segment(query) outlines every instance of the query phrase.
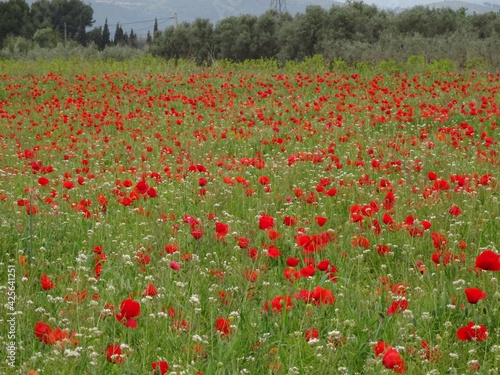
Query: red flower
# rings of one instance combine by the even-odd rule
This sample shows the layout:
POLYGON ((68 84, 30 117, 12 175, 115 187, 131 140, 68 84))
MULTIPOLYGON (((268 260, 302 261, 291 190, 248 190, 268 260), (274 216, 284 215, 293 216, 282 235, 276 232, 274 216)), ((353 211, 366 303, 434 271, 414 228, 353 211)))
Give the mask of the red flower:
POLYGON ((180 270, 181 267, 180 266, 177 262, 173 261, 171 261, 169 267, 170 265, 170 268, 176 271, 180 270))
POLYGON ((314 219, 321 228, 325 223, 326 223, 327 219, 326 217, 318 216, 314 218, 314 219))
POLYGON ((250 239, 242 237, 241 237, 237 239, 238 245, 241 249, 244 249, 248 247, 250 243, 250 239))
POLYGON ((116 319, 122 324, 128 327, 133 328, 137 328, 137 323, 136 319, 140 316, 140 305, 138 302, 131 299, 126 299, 121 302, 120 307, 120 314, 116 314, 116 319))
POLYGON ((474 288, 466 288, 464 291, 466 295, 468 302, 472 304, 476 304, 479 300, 486 298, 486 293, 480 289, 474 288))
POLYGON ((48 277, 48 275, 44 273, 41 277, 40 280, 41 285, 44 290, 49 290, 54 288, 55 286, 55 285, 52 280, 48 277))
POLYGON ((153 362, 152 364, 152 368, 155 375, 162 375, 166 374, 169 368, 168 363, 165 361, 161 361, 157 362, 153 362))
POLYGON ((268 185, 270 183, 270 179, 266 176, 260 176, 258 180, 258 183, 262 185, 268 185))
POLYGON ((495 271, 500 271, 500 255, 490 250, 485 250, 476 258, 475 265, 477 267, 484 270, 495 271))
POLYGON ((404 300, 394 301, 388 309, 387 312, 387 314, 392 315, 398 312, 401 312, 406 310, 408 306, 408 301, 403 299, 404 300))
POLYGON ((284 221, 283 219, 283 224, 287 226, 295 226, 298 220, 299 219, 295 216, 285 216, 284 221))
POLYGON ((66 189, 72 189, 74 187, 74 183, 71 181, 70 180, 66 180, 65 182, 64 180, 63 187, 66 189))
MULTIPOLYGON (((271 308, 274 313, 278 313, 282 311, 284 306, 285 310, 289 310, 294 307, 293 306, 292 301, 290 296, 277 296, 271 300, 271 308)), ((266 312, 269 311, 269 304, 267 300, 264 304, 264 309, 266 312)))
POLYGON ((259 222, 259 227, 260 229, 265 230, 272 229, 274 226, 274 218, 264 213, 260 215, 259 222))
POLYGON ((388 344, 382 341, 378 341, 377 344, 375 344, 373 348, 375 353, 375 356, 378 357, 382 354, 386 352, 387 350, 391 348, 392 347, 388 344))
POLYGON ((120 346, 118 345, 111 345, 103 352, 104 354, 105 352, 107 361, 114 363, 122 363, 123 361, 122 351, 120 346))
POLYGON ((305 267, 300 270, 300 275, 303 277, 311 277, 314 275, 315 271, 315 267, 311 265, 305 267))
POLYGON ((329 290, 321 287, 320 286, 316 286, 312 292, 311 291, 310 297, 313 301, 312 302, 317 305, 330 304, 331 306, 335 302, 335 298, 333 293, 329 290))
POLYGON ((38 182, 41 186, 45 186, 49 184, 49 180, 45 177, 41 177, 38 180, 38 182))
POLYGON ((218 240, 222 238, 223 239, 224 239, 228 232, 229 228, 229 226, 220 222, 216 222, 215 225, 216 235, 216 239, 218 240))
POLYGON ((152 297, 157 295, 158 294, 157 290, 153 284, 151 282, 146 289, 143 294, 143 296, 148 296, 152 297))
POLYGON ((299 259, 290 257, 291 258, 287 258, 286 262, 289 267, 294 267, 298 265, 299 263, 299 259))
POLYGON ((391 348, 389 348, 385 353, 382 360, 383 364, 385 367, 394 371, 399 374, 401 374, 405 372, 405 366, 403 358, 400 355, 395 349, 391 348))
POLYGON ((225 318, 217 318, 215 323, 216 329, 221 335, 221 337, 229 337, 232 333, 231 324, 229 320, 225 318))
POLYGON ((136 185, 134 189, 138 194, 145 194, 148 192, 149 188, 148 184, 143 180, 140 180, 136 185))
POLYGON ((454 205, 449 209, 449 213, 454 216, 458 216, 460 215, 462 211, 461 210, 457 205, 454 205))
POLYGON ((76 333, 72 331, 71 336, 68 331, 59 329, 61 328, 52 329, 50 326, 43 322, 37 322, 34 328, 34 332, 38 339, 42 342, 53 345, 60 342, 63 347, 67 341, 71 339, 71 340, 74 345, 77 345, 77 343, 74 339, 76 333))
POLYGON ((49 343, 49 336, 52 332, 52 328, 47 324, 43 322, 37 322, 34 328, 34 332, 40 342, 49 343))
POLYGON ((281 252, 273 245, 271 245, 268 250, 266 255, 271 258, 276 258, 280 256, 281 256, 281 252))
POLYGON ((485 340, 488 336, 487 330, 482 324, 476 325, 473 322, 469 322, 467 326, 458 329, 456 334, 458 339, 462 341, 469 341, 473 340, 479 342, 485 340))
POLYGON ((319 336, 319 332, 315 328, 311 328, 307 330, 306 330, 304 334, 306 341, 308 342, 312 340, 317 339, 319 336))
POLYGON ((386 245, 378 245, 377 247, 377 251, 379 255, 383 255, 390 254, 391 252, 390 248, 386 245))
POLYGON ((201 239, 203 235, 203 229, 199 227, 194 227, 191 232, 192 237, 196 240, 201 239))

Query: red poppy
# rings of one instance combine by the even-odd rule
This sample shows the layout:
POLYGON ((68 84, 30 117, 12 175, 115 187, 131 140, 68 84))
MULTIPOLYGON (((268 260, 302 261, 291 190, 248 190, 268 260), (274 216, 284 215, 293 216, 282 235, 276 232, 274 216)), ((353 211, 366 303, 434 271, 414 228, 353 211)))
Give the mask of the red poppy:
POLYGON ((391 305, 387 310, 387 314, 392 315, 398 312, 401 312, 406 310, 408 306, 408 301, 404 299, 403 300, 395 301, 391 304, 391 305))
POLYGON ((200 178, 199 179, 198 184, 201 188, 202 187, 206 186, 208 182, 207 179, 206 179, 202 177, 200 178))
POLYGON ((319 335, 319 331, 314 328, 309 328, 311 329, 306 330, 304 334, 306 341, 308 342, 315 339, 318 339, 319 335))
POLYGON ((238 245, 241 249, 244 249, 248 247, 250 243, 250 239, 242 237, 240 237, 237 239, 238 245))
POLYGON ((138 194, 142 194, 142 195, 147 193, 149 188, 148 184, 143 180, 140 180, 136 185, 134 189, 138 194))
POLYGON ((49 336, 52 332, 52 328, 47 324, 43 322, 37 322, 34 328, 34 332, 37 337, 40 341, 45 343, 49 343, 49 336))
MULTIPOLYGON (((292 301, 290 296, 277 296, 271 300, 271 308, 274 313, 277 313, 281 312, 285 307, 285 310, 289 310, 294 307, 293 306, 292 301)), ((269 310, 269 304, 267 300, 264 304, 264 311, 268 312, 269 310)))
POLYGON ((321 287, 320 286, 316 286, 312 292, 311 291, 310 298, 311 298, 313 303, 317 305, 319 305, 328 304, 333 305, 335 301, 335 297, 333 293, 329 290, 321 287))
POLYGON ((221 337, 229 337, 232 333, 231 324, 229 320, 225 318, 217 318, 215 324, 216 329, 221 335, 221 337))
POLYGON ((461 210, 457 205, 454 205, 449 209, 449 213, 454 216, 458 216, 460 215, 462 211, 461 210))
POLYGON ((475 266, 483 270, 496 271, 500 271, 500 255, 490 250, 485 250, 477 257, 475 262, 475 266))
POLYGON ((152 297, 157 295, 158 294, 157 290, 153 284, 151 282, 146 289, 143 294, 143 296, 148 296, 152 297))
POLYGON ((390 254, 391 252, 390 248, 386 245, 383 245, 381 244, 377 246, 377 251, 379 255, 383 255, 390 254))
POLYGON ((263 230, 265 230, 272 229, 274 226, 274 218, 271 216, 264 213, 260 215, 259 222, 259 228, 263 230))
POLYGON ((382 360, 383 364, 385 367, 394 371, 399 374, 401 374, 405 372, 405 366, 403 358, 400 355, 395 349, 391 348, 389 348, 385 353, 382 360))
POLYGON ((314 218, 314 219, 320 227, 325 226, 323 225, 327 222, 327 218, 326 217, 318 216, 314 218))
POLYGON ((136 319, 140 316, 140 303, 131 299, 126 299, 121 302, 120 307, 120 314, 116 314, 116 319, 122 324, 128 327, 133 328, 137 328, 137 323, 136 319))
POLYGON ((181 267, 180 266, 176 261, 171 261, 169 267, 170 265, 170 268, 176 271, 179 271, 181 267))
POLYGON ((289 267, 296 267, 299 263, 299 259, 290 257, 291 258, 287 258, 286 262, 289 267))
POLYGON ((300 270, 300 275, 303 277, 310 277, 314 276, 315 271, 315 267, 311 265, 305 267, 300 270))
POLYGON ((378 357, 382 354, 386 352, 387 350, 391 348, 392 347, 388 344, 382 341, 378 341, 377 344, 375 344, 373 348, 375 353, 375 356, 378 357))
POLYGON ((203 235, 203 229, 199 227, 194 227, 191 232, 192 237, 196 240, 201 239, 203 235))
POLYGON ((105 352, 107 361, 114 363, 122 363, 124 359, 122 355, 122 351, 120 346, 118 345, 111 345, 103 352, 104 354, 105 352))
POLYGON ((48 275, 44 273, 41 277, 40 280, 41 285, 44 290, 49 290, 54 288, 55 286, 55 285, 52 280, 48 277, 48 275))
POLYGON ((43 322, 37 322, 34 328, 34 332, 38 339, 42 342, 53 345, 59 342, 61 346, 64 346, 69 339, 74 345, 78 344, 74 338, 76 334, 74 331, 70 334, 67 330, 62 330, 59 328, 52 329, 49 325, 43 322))
POLYGON ((295 216, 285 216, 284 221, 283 219, 283 224, 287 226, 295 226, 298 220, 299 219, 295 216))
POLYGON ((38 182, 41 186, 45 186, 49 184, 49 180, 45 177, 41 177, 38 180, 38 182))
POLYGON ((271 245, 268 249, 266 255, 271 258, 276 258, 281 256, 281 252, 273 245, 271 245))
POLYGON ((468 302, 472 304, 476 304, 479 300, 486 298, 486 293, 480 289, 474 288, 466 288, 464 291, 466 295, 468 302))
POLYGON ((485 340, 488 336, 487 330, 483 325, 479 324, 477 325, 470 321, 467 326, 462 327, 458 329, 456 334, 458 339, 462 341, 471 341, 471 340, 479 342, 485 340))
POLYGON ((258 180, 258 183, 262 185, 268 185, 270 183, 270 179, 266 176, 260 176, 258 180))
POLYGON ((229 230, 229 226, 220 222, 216 222, 215 225, 216 234, 216 238, 217 240, 221 239, 225 240, 224 239, 227 234, 229 230))
POLYGON ((169 368, 168 363, 165 361, 160 361, 158 362, 153 362, 152 365, 152 369, 154 373, 154 375, 165 375, 167 372, 169 368))
POLYGON ((64 180, 63 187, 66 189, 70 189, 74 188, 74 183, 70 180, 66 180, 65 182, 64 180))

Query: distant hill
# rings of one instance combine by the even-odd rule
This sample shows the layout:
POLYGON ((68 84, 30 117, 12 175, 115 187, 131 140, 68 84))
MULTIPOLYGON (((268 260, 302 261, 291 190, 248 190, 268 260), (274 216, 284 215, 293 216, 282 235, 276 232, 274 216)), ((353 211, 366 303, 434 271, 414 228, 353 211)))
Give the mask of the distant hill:
MULTIPOLYGON (((113 38, 117 22, 121 25, 124 31, 129 32, 131 28, 140 37, 146 37, 148 31, 152 32, 155 18, 159 19, 158 24, 160 31, 175 24, 175 15, 178 23, 191 22, 198 18, 209 19, 214 25, 223 19, 232 16, 238 16, 243 14, 260 15, 270 8, 271 0, 140 0, 136 1, 126 0, 84 0, 84 2, 90 4, 94 11, 95 27, 103 26, 107 17, 110 33, 113 38)), ((463 7, 470 13, 483 13, 491 11, 500 11, 500 5, 489 2, 442 1, 424 5, 433 8, 449 7, 452 9, 457 10, 463 7)), ((291 14, 304 13, 307 6, 312 5, 319 5, 326 9, 330 9, 332 5, 344 5, 345 1, 321 0, 286 0, 287 11, 291 14)), ((365 0, 366 4, 386 4, 378 5, 379 9, 391 9, 399 11, 415 6, 419 0, 398 0, 365 0)), ((26 0, 30 5, 35 0, 26 0)))
POLYGON ((454 10, 458 10, 461 8, 465 8, 467 14, 471 14, 475 13, 479 14, 486 13, 491 11, 496 12, 500 11, 500 5, 489 3, 473 3, 461 1, 443 1, 429 4, 429 8, 449 8, 454 10))

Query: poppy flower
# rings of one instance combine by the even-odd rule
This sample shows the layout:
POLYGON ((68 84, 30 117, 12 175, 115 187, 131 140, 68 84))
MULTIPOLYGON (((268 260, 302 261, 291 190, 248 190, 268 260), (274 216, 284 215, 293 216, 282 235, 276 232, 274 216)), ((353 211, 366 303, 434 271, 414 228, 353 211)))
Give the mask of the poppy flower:
POLYGON ((156 375, 165 375, 167 372, 169 368, 168 363, 165 361, 160 361, 158 362, 154 362, 151 364, 152 366, 153 373, 156 375))
POLYGON ((300 275, 303 277, 310 277, 314 276, 315 272, 315 267, 311 265, 305 267, 300 270, 300 275))
POLYGON ((479 300, 486 298, 486 293, 480 289, 474 288, 467 288, 463 291, 466 295, 468 302, 472 304, 476 304, 479 300))
POLYGON ((117 363, 122 363, 124 359, 122 355, 122 351, 120 346, 118 345, 111 345, 102 353, 106 353, 106 358, 108 362, 117 363))
POLYGON ((391 306, 387 309, 387 313, 388 315, 392 315, 398 312, 401 312, 406 310, 408 306, 408 301, 404 299, 403 300, 395 301, 391 304, 391 306))
POLYGON ((299 259, 290 257, 288 258, 287 258, 286 262, 289 267, 296 267, 299 263, 299 259))
POLYGON ((137 193, 143 195, 147 193, 149 188, 148 184, 143 180, 140 180, 136 185, 134 189, 137 193))
POLYGON ((287 216, 289 215, 285 216, 283 220, 283 224, 287 226, 295 226, 298 220, 299 219, 295 216, 287 216))
POLYGON ((180 270, 181 267, 180 266, 177 262, 173 261, 171 261, 169 267, 170 265, 170 268, 176 271, 180 270))
POLYGON ((215 327, 217 331, 221 334, 221 337, 229 337, 232 333, 231 324, 229 320, 225 318, 217 318, 215 323, 215 327))
POLYGON ((120 314, 116 314, 116 319, 122 324, 128 327, 133 328, 137 328, 137 323, 136 319, 140 316, 140 303, 131 299, 126 299, 121 302, 120 307, 120 314))
POLYGON ((454 205, 449 209, 449 213, 454 216, 458 216, 460 215, 462 211, 461 210, 457 205, 454 205))
POLYGON ((249 246, 250 242, 250 239, 242 237, 240 237, 237 239, 238 245, 241 249, 245 249, 249 246))
POLYGON ((329 290, 321 287, 320 286, 316 286, 312 292, 311 291, 310 297, 315 305, 319 305, 328 304, 332 305, 335 301, 335 297, 333 293, 329 290))
POLYGON ((487 330, 483 325, 479 324, 477 325, 470 321, 467 326, 462 327, 458 329, 456 334, 458 339, 462 341, 477 341, 479 342, 485 340, 488 336, 487 330))
POLYGON ((64 180, 63 186, 64 188, 69 190, 70 189, 74 188, 74 183, 70 180, 66 180, 65 182, 64 180))
POLYGON ((38 183, 43 187, 49 184, 49 180, 45 177, 41 177, 38 179, 38 183))
POLYGON ((375 356, 378 357, 382 354, 384 354, 387 350, 391 348, 392 347, 388 344, 382 341, 378 341, 374 346, 373 348, 374 350, 375 356))
POLYGON ((274 226, 274 218, 271 216, 264 213, 260 216, 259 221, 259 228, 263 230, 265 230, 272 229, 274 226))
POLYGON ((151 282, 146 289, 143 294, 143 296, 147 296, 152 297, 157 295, 158 294, 157 290, 153 284, 151 282))
POLYGON ((52 280, 48 277, 48 275, 44 273, 41 277, 40 280, 41 285, 44 290, 49 290, 54 288, 55 286, 55 285, 52 280))
POLYGON ((216 222, 215 224, 216 238, 217 240, 221 239, 225 240, 224 239, 228 232, 229 228, 229 226, 220 222, 216 222))
POLYGON ((327 222, 327 218, 325 217, 320 216, 316 216, 314 219, 316 222, 320 227, 325 226, 323 225, 327 222))
POLYGON ((386 368, 390 369, 399 374, 401 374, 405 372, 405 366, 403 358, 400 355, 395 349, 391 348, 389 348, 385 353, 382 360, 383 364, 386 368))
POLYGON ((42 342, 53 345, 57 343, 63 343, 60 345, 64 346, 67 341, 71 340, 74 345, 78 344, 74 339, 76 333, 72 331, 71 335, 68 331, 58 328, 52 329, 49 325, 40 321, 36 323, 34 328, 34 332, 38 339, 42 342))
POLYGON ((48 343, 49 341, 49 336, 52 332, 52 328, 49 325, 41 321, 37 323, 36 324, 34 328, 34 332, 37 337, 41 342, 48 343))
MULTIPOLYGON (((292 301, 290 296, 277 296, 271 300, 271 308, 274 313, 277 313, 281 312, 285 307, 285 310, 289 310, 294 307, 293 306, 292 301)), ((264 304, 264 311, 268 312, 269 310, 269 304, 267 300, 264 304)))
POLYGON ((309 328, 311 329, 306 330, 304 334, 304 336, 306 340, 306 342, 310 342, 312 340, 318 339, 319 335, 319 331, 314 328, 309 328))
POLYGON ((201 239, 203 235, 203 229, 199 227, 194 227, 191 232, 192 237, 196 240, 201 239))
POLYGON ((483 270, 496 271, 500 271, 500 255, 490 250, 485 250, 477 257, 475 262, 475 266, 483 270))
POLYGON ((281 256, 281 252, 273 245, 271 245, 268 249, 266 255, 271 258, 276 258, 281 256))

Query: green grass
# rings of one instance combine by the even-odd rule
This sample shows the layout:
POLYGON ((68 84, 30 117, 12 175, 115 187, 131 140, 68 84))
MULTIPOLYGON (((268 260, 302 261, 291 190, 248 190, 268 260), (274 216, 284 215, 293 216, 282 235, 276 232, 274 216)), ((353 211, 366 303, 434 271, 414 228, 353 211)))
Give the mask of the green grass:
MULTIPOLYGON (((175 71, 156 62, 143 72, 141 64, 85 66, 41 63, 33 73, 3 61, 6 74, 0 80, 1 99, 0 166, 0 229, 2 285, 7 285, 7 265, 16 266, 16 366, 3 366, 8 374, 27 374, 30 370, 43 374, 151 374, 153 362, 167 361, 171 373, 236 374, 369 374, 392 373, 373 352, 376 341, 383 341, 400 351, 408 374, 468 373, 477 360, 480 373, 498 374, 500 303, 496 272, 474 272, 475 259, 485 248, 499 252, 499 214, 498 75, 435 72, 411 75, 290 74, 246 68, 175 71), (283 275, 288 257, 299 258, 297 269, 326 260, 336 267, 337 283, 316 267, 314 276, 290 283, 283 275), (39 321, 76 334, 77 345, 62 340, 51 345, 38 340, 33 328, 39 321), (119 311, 121 302, 130 297, 142 306, 136 329, 121 325, 107 306, 119 311), (296 235, 315 235, 324 232, 335 233, 319 252, 307 254, 297 244, 296 235), (470 321, 486 326, 489 337, 481 342, 457 340, 456 331, 470 321), (457 257, 448 264, 433 264, 433 231, 447 238, 447 252, 457 257), (381 279, 404 284, 408 309, 390 316, 386 310, 398 297, 381 279), (297 297, 301 290, 311 291, 318 285, 334 293, 335 303, 321 305, 297 297), (157 198, 144 194, 127 206, 120 203, 119 195, 129 196, 140 179, 156 190, 157 198), (290 296, 294 307, 277 313, 264 311, 264 304, 279 296, 290 296), (350 209, 377 201, 378 211, 371 216, 364 210, 362 226, 352 221, 350 209), (262 212, 274 217, 279 238, 271 240, 267 232, 258 228, 262 212), (429 171, 450 183, 450 190, 436 190, 428 198, 422 193, 433 186, 429 171), (482 288, 488 296, 474 305, 468 303, 463 290, 468 287, 482 288), (123 363, 111 363, 103 353, 112 344, 123 345, 123 363), (416 229, 426 219, 433 225, 418 236, 412 236, 405 222, 411 214, 416 229), (222 338, 215 328, 216 318, 227 318, 231 323, 231 335, 222 338), (441 353, 438 361, 428 361, 420 344, 424 340, 441 353), (246 237, 259 256, 254 259, 238 246, 237 238, 246 237), (204 236, 194 240, 186 215, 198 220, 204 236), (100 277, 95 278, 96 245, 105 253, 100 277), (225 239, 216 239, 215 222, 230 226, 225 239), (320 333, 317 341, 307 342, 303 333, 313 327, 320 333), (384 208, 383 202, 390 189, 396 194, 393 208, 384 208), (45 291, 39 281, 46 273, 56 286, 45 291), (466 174, 468 191, 459 188, 454 176, 466 174), (38 212, 30 216, 20 200, 31 200, 38 212), (325 190, 336 188, 337 194, 331 197, 316 189, 326 179, 325 190), (265 252, 272 243, 282 255, 271 259, 265 252), (294 228, 282 223, 287 214, 299 218, 294 228), (159 292, 153 297, 142 296, 150 282, 159 292), (135 257, 141 252, 150 256, 150 264, 140 264, 135 257), (387 245, 392 253, 381 257, 376 246, 387 245), (367 249, 352 243, 361 236, 369 242, 367 249), (207 178, 205 195, 200 194, 199 177, 207 178), (456 218, 448 211, 455 204, 463 211, 456 218), (395 221, 392 227, 382 222, 385 212, 395 221), (177 245, 178 251, 170 255, 164 250, 166 245, 177 245), (492 176, 484 187, 476 183, 488 173, 492 176), (260 175, 270 178, 268 188, 258 183, 260 175), (325 216, 327 223, 320 228, 313 218, 325 216), (380 222, 380 234, 372 230, 372 219, 380 222), (72 190, 62 187, 66 179, 76 183, 72 190), (472 126, 474 133, 468 136, 462 122, 472 126), (87 294, 77 304, 75 295, 84 290, 87 294), (38 183, 40 176, 50 179, 45 187, 38 183), (169 266, 173 260, 182 267, 177 272, 169 266), (418 260, 424 263, 425 273, 416 268, 418 260), (133 182, 132 187, 123 187, 125 179, 133 182), (380 167, 372 167, 372 160, 380 160, 380 167), (198 165, 206 168, 206 172, 194 171, 198 165), (386 179, 392 187, 383 187, 381 181, 386 179), (479 111, 471 113, 472 102, 479 111), (230 296, 221 300, 220 291, 230 296), (251 271, 258 277, 249 281, 251 271)), ((10 341, 2 327, 0 343, 5 348, 10 341)), ((2 303, 7 304, 7 287, 2 288, 2 303)))

